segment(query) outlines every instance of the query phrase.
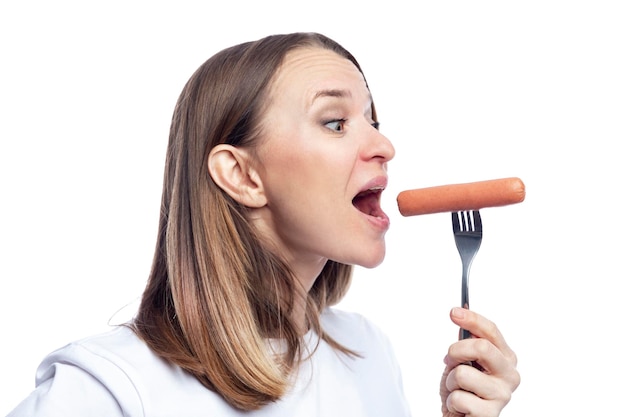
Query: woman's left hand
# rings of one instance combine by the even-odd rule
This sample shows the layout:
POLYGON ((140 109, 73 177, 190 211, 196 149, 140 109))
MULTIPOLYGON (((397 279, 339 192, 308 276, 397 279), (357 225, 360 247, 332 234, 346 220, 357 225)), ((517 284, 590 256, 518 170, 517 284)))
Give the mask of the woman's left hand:
POLYGON ((469 416, 476 417, 496 417, 510 400, 513 393, 520 383, 520 375, 516 369, 517 357, 509 347, 495 324, 475 312, 460 308, 453 308, 450 315, 453 322, 472 333, 472 338, 456 342, 451 345, 444 361, 446 365, 441 381, 440 389, 443 417, 469 416), (477 363, 481 369, 465 365, 470 362, 477 363))

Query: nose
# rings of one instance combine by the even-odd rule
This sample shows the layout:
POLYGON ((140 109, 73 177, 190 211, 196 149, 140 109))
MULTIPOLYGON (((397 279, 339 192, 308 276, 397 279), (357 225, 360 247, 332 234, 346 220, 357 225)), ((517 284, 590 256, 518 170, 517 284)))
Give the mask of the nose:
POLYGON ((370 125, 368 132, 368 142, 366 148, 367 150, 365 155, 367 159, 379 159, 383 162, 391 161, 395 155, 395 149, 390 140, 375 127, 370 125))

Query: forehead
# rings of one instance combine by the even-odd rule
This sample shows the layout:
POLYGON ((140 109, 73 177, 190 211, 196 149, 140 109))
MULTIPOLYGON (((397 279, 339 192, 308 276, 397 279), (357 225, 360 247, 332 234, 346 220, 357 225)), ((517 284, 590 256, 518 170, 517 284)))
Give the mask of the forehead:
POLYGON ((317 47, 307 47, 297 49, 289 52, 275 75, 272 85, 272 94, 279 97, 286 95, 301 94, 310 100, 314 99, 319 92, 325 90, 346 90, 352 95, 359 95, 364 94, 369 97, 369 92, 364 77, 356 66, 349 60, 330 50, 317 47))

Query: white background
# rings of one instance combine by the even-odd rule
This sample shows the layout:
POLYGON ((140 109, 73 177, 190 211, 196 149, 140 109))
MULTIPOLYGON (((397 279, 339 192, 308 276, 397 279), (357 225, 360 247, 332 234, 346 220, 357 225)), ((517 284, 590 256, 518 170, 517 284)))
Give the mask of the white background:
POLYGON ((5 414, 33 389, 35 367, 46 353, 72 340, 98 332, 131 316, 149 270, 155 238, 165 148, 172 109, 184 82, 203 61, 223 47, 275 33, 310 30, 325 33, 352 51, 363 66, 378 108, 382 131, 395 142, 397 156, 390 166, 391 183, 383 205, 392 218, 386 262, 375 270, 356 270, 353 288, 341 306, 362 312, 384 328, 393 341, 403 369, 407 394, 416 417, 439 415, 438 385, 444 353, 458 333, 448 319, 449 309, 460 302, 460 263, 447 213, 405 218, 397 213, 395 197, 403 189, 516 176, 525 182, 528 196, 523 204, 483 210, 484 240, 471 272, 471 307, 496 321, 518 355, 523 381, 503 416, 616 415, 623 411, 626 367, 623 344, 624 206, 625 174, 623 144, 626 132, 626 13, 621 1, 346 1, 278 2, 273 0, 206 2, 113 1, 103 2, 38 1, 4 2, 0 6, 0 307, 1 327, 0 416, 5 414))

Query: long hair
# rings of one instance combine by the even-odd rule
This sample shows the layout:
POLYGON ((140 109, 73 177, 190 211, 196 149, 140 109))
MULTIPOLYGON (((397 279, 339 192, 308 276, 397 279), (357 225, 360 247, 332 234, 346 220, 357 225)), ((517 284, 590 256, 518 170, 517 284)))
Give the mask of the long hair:
MULTIPOLYGON (((355 58, 341 46, 323 35, 312 33, 295 33, 284 35, 276 35, 224 49, 206 61, 190 78, 179 97, 173 116, 166 159, 158 237, 150 276, 132 327, 156 354, 194 375, 206 387, 218 393, 235 408, 252 411, 279 399, 289 387, 291 376, 303 358, 304 342, 290 316, 298 286, 289 266, 266 245, 246 218, 246 209, 217 186, 210 177, 207 162, 210 149, 221 143, 253 148, 258 137, 272 79, 289 51, 304 47, 318 47, 331 50, 351 61, 361 70, 355 58), (280 338, 283 347, 278 353, 269 349, 268 338, 280 338)), ((328 261, 307 296, 306 318, 308 326, 334 348, 349 355, 355 354, 326 335, 320 325, 320 311, 341 300, 350 285, 352 266, 328 261)))

